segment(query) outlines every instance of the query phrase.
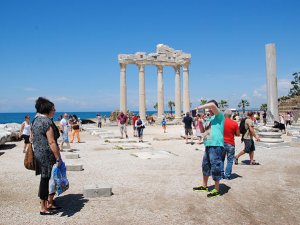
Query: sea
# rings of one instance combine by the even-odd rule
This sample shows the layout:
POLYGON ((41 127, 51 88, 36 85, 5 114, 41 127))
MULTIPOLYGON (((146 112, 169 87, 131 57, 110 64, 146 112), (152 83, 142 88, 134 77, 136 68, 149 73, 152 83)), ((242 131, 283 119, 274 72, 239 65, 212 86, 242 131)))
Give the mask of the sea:
MULTIPOLYGON (((0 124, 11 123, 20 123, 20 124, 24 121, 24 117, 27 115, 29 115, 31 120, 31 122, 36 114, 37 113, 31 112, 24 112, 20 113, 0 113, 0 124)), ((109 118, 111 113, 111 112, 106 111, 108 112, 66 112, 67 113, 70 115, 77 115, 78 118, 83 119, 87 119, 96 118, 96 116, 98 113, 103 117, 109 118)), ((56 112, 53 119, 55 120, 53 121, 58 121, 59 116, 63 116, 63 115, 65 112, 56 112)), ((147 111, 146 114, 149 115, 156 113, 156 111, 147 111)), ((133 111, 133 113, 138 114, 138 111, 133 111)))

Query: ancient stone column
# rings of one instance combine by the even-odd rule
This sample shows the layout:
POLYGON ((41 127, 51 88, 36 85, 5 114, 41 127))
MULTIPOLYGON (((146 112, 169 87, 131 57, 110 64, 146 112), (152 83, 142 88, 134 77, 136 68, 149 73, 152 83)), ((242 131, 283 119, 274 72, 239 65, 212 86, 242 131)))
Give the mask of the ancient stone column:
POLYGON ((157 99, 158 105, 157 116, 158 116, 157 120, 158 124, 162 119, 162 115, 164 114, 164 91, 163 74, 163 66, 159 65, 157 67, 157 80, 158 84, 157 89, 158 93, 157 99))
POLYGON ((126 64, 122 63, 120 63, 120 111, 123 111, 125 114, 127 111, 127 95, 126 78, 126 64))
POLYGON ((181 118, 181 90, 180 73, 180 65, 178 65, 174 67, 175 71, 175 119, 180 120, 181 118))
POLYGON ((278 90, 277 85, 276 64, 276 50, 275 45, 276 44, 272 43, 271 44, 267 44, 265 45, 266 53, 266 68, 267 88, 267 101, 268 99, 267 106, 267 122, 271 124, 275 123, 273 122, 275 121, 279 121, 278 106, 278 90))
POLYGON ((190 98, 189 81, 189 63, 185 63, 184 65, 183 63, 183 112, 185 113, 190 111, 190 98))
POLYGON ((146 106, 145 89, 145 80, 144 69, 144 65, 140 65, 142 64, 138 65, 139 71, 139 114, 142 120, 146 121, 146 106))

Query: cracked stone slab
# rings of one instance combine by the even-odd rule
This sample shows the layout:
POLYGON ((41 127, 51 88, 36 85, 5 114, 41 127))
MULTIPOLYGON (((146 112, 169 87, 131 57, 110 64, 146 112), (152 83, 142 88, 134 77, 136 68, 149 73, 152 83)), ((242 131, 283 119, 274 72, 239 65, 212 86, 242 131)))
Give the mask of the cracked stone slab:
POLYGON ((137 143, 137 139, 126 139, 114 138, 110 138, 112 139, 108 139, 103 142, 107 143, 137 143))
POLYGON ((133 153, 130 155, 143 159, 155 159, 164 158, 168 158, 175 155, 176 157, 177 155, 170 152, 169 151, 159 150, 160 151, 143 152, 139 152, 133 153))
POLYGON ((182 138, 180 137, 157 137, 153 138, 153 141, 162 141, 177 140, 182 140, 182 138))
POLYGON ((139 149, 147 149, 152 148, 152 145, 149 143, 125 143, 123 144, 116 144, 114 147, 114 149, 120 150, 124 150, 139 149))

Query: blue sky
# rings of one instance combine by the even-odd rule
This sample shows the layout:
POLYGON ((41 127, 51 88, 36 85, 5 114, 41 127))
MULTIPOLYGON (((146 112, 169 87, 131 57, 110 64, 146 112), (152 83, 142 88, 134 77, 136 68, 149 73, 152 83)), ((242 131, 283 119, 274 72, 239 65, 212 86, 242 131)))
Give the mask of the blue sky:
MULTIPOLYGON (((150 1, 132 0, 123 1, 61 0, 18 0, 0 0, 0 112, 34 112, 34 99, 40 96, 47 97, 55 103, 58 111, 107 111, 119 108, 119 67, 117 57, 119 53, 129 54, 141 51, 149 53, 155 51, 157 44, 162 43, 183 51, 192 54, 192 62, 190 66, 190 90, 193 106, 197 105, 201 99, 227 100, 231 108, 236 108, 241 98, 247 98, 252 107, 257 107, 266 102, 265 43, 275 43, 277 50, 277 71, 279 96, 287 95, 292 73, 300 71, 300 28, 300 0, 194 0, 180 1, 154 0, 150 1)), ((132 110, 138 110, 138 68, 130 64, 127 68, 128 108, 132 110)), ((152 110, 157 98, 157 72, 154 66, 145 67, 147 110, 152 110)), ((174 100, 174 69, 168 67, 164 68, 165 101, 174 100)))

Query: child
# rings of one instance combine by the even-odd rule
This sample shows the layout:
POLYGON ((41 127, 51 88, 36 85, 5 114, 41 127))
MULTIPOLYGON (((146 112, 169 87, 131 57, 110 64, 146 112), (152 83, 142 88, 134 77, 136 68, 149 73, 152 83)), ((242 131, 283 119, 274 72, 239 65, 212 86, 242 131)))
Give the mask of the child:
POLYGON ((164 131, 165 134, 166 132, 166 122, 165 118, 163 118, 162 123, 162 127, 164 131))

